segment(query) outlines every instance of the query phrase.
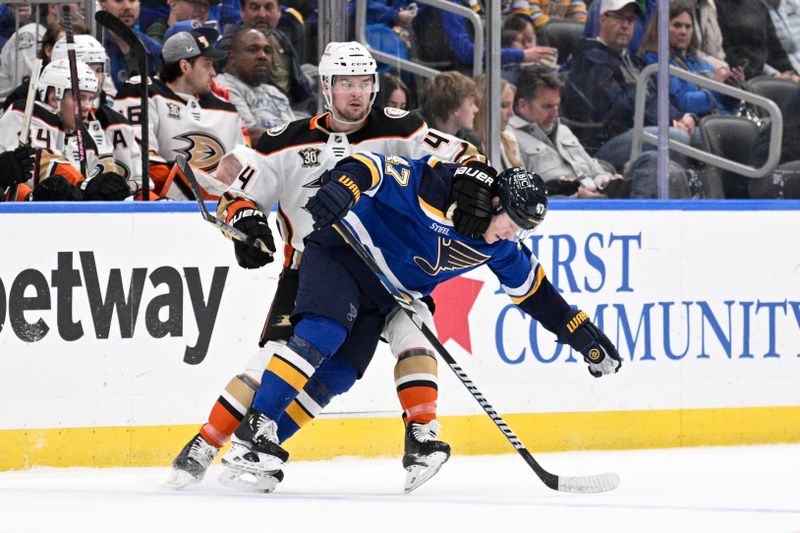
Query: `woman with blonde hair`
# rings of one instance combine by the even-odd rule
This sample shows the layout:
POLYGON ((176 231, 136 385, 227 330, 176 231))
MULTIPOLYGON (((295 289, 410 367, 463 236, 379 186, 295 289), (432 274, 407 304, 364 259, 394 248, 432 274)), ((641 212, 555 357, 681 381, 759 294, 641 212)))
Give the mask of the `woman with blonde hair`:
MULTIPOLYGON (((516 139, 507 128, 508 122, 513 114, 513 107, 516 87, 504 79, 501 79, 500 94, 500 122, 501 162, 493 161, 493 165, 500 170, 515 167, 524 167, 516 139)), ((486 76, 481 74, 476 81, 478 97, 476 103, 478 110, 475 116, 474 124, 480 139, 479 149, 484 153, 488 151, 489 141, 485 132, 488 116, 491 111, 485 99, 486 83, 486 76)))

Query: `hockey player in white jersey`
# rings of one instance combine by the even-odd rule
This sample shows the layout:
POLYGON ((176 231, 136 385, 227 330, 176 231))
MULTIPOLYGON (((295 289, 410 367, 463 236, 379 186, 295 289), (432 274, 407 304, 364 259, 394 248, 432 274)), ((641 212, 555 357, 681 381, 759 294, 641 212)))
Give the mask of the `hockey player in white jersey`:
MULTIPOLYGON (((141 154, 135 131, 131 123, 123 116, 111 108, 106 100, 106 95, 102 89, 105 83, 109 60, 104 47, 92 35, 81 35, 74 36, 76 58, 89 66, 95 74, 100 89, 85 121, 86 130, 101 153, 112 153, 114 161, 114 168, 105 168, 103 172, 113 172, 121 176, 127 183, 131 194, 135 193, 141 187, 141 154)), ((52 60, 67 59, 67 47, 66 38, 61 38, 53 47, 52 60)), ((120 199, 124 191, 119 188, 119 180, 107 183, 107 200, 120 199)))
MULTIPOLYGON (((475 165, 485 160, 471 144, 428 127, 424 122, 399 109, 376 110, 371 107, 379 87, 375 61, 361 43, 328 43, 319 65, 320 80, 327 112, 268 130, 252 150, 241 146, 223 159, 223 168, 233 168, 238 176, 220 201, 218 216, 245 232, 272 244, 273 240, 265 216, 278 201, 278 225, 285 244, 285 263, 259 344, 261 349, 252 357, 242 373, 232 378, 212 409, 207 422, 175 459, 169 483, 175 487, 201 480, 209 463, 230 437, 249 407, 268 358, 290 338, 293 330, 288 319, 294 306, 304 237, 312 231, 312 220, 303 207, 319 188, 321 174, 358 149, 411 157, 433 154, 445 160, 475 161, 475 165)), ((395 370, 395 381, 407 429, 406 458, 408 466, 407 490, 411 490, 436 472, 442 463, 431 464, 427 457, 435 451, 446 460, 450 446, 437 439, 440 427, 436 419, 437 365, 433 348, 402 313, 387 326, 386 337, 398 361, 395 370), (426 442, 425 453, 420 453, 420 442, 426 442)), ((318 414, 333 397, 348 390, 360 375, 374 348, 364 347, 359 360, 342 362, 342 368, 330 375, 317 375, 291 405, 278 430, 282 442, 318 414)), ((454 218, 464 234, 481 234, 489 220, 491 196, 485 184, 465 177, 453 191, 454 218)), ((272 261, 272 256, 234 242, 237 261, 245 268, 258 268, 272 261)), ((430 311, 422 304, 418 310, 433 330, 430 311)))
MULTIPOLYGON (((38 149, 37 163, 31 180, 18 190, 18 199, 36 189, 32 199, 63 200, 76 200, 84 197, 84 192, 88 192, 89 199, 113 199, 95 196, 98 192, 105 193, 108 184, 119 184, 121 178, 115 178, 116 167, 110 144, 104 142, 96 143, 93 137, 84 135, 87 177, 80 173, 75 119, 73 113, 73 98, 69 62, 65 59, 55 59, 42 70, 38 86, 39 101, 35 102, 31 119, 30 136, 31 146, 38 149)), ((14 103, 0 119, 0 151, 16 149, 24 116, 25 100, 14 103)), ((81 116, 78 122, 83 123, 87 121, 98 92, 98 80, 90 67, 81 61, 77 61, 77 69, 81 116)), ((127 189, 127 185, 122 179, 121 184, 127 189)))
MULTIPOLYGON (((170 170, 176 154, 184 154, 193 167, 207 173, 214 171, 223 155, 245 142, 238 113, 234 105, 219 98, 211 92, 211 83, 215 75, 213 61, 225 57, 225 53, 212 47, 216 32, 194 30, 186 32, 178 32, 166 40, 161 50, 163 65, 158 76, 152 78, 149 89, 148 116, 149 123, 150 175, 155 184, 155 191, 160 197, 179 199, 170 189, 173 183, 170 170)), ((115 98, 114 108, 130 120, 138 130, 141 124, 141 106, 138 77, 133 77, 121 87, 115 98)), ((220 186, 217 198, 226 188, 220 186)))

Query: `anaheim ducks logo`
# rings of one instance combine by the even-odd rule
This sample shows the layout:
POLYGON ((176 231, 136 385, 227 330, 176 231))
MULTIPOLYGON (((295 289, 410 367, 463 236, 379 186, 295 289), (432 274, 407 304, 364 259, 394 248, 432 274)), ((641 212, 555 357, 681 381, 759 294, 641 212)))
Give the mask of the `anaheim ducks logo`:
POLYGON ((215 137, 207 133, 199 132, 189 132, 174 136, 175 139, 183 141, 187 143, 186 147, 174 150, 178 153, 184 154, 193 165, 205 171, 214 171, 225 152, 222 142, 215 137))
POLYGON ((438 243, 438 251, 435 265, 432 265, 425 259, 415 255, 414 259, 415 263, 427 274, 433 276, 443 271, 466 269, 475 267, 485 262, 491 256, 483 254, 459 241, 455 241, 451 239, 439 238, 438 243))

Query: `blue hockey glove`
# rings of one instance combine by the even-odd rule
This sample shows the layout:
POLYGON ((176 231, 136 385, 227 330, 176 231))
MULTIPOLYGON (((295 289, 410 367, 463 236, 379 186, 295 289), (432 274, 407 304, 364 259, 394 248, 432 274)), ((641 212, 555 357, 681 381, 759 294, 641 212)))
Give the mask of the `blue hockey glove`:
POLYGON ((341 220, 360 197, 360 190, 353 176, 345 172, 335 170, 330 172, 323 179, 324 184, 314 197, 309 199, 305 207, 312 215, 314 222, 314 229, 324 228, 341 220))
POLYGON ((496 171, 489 166, 479 162, 474 161, 456 169, 454 174, 452 187, 450 196, 448 213, 452 212, 454 228, 458 233, 476 239, 481 239, 489 225, 493 212, 492 200, 496 193, 496 171))
POLYGON ((557 330, 558 342, 567 344, 583 355, 584 359, 588 364, 588 369, 591 375, 596 378, 618 372, 622 363, 621 359, 615 347, 608 337, 593 324, 586 313, 582 311, 572 311, 557 330))

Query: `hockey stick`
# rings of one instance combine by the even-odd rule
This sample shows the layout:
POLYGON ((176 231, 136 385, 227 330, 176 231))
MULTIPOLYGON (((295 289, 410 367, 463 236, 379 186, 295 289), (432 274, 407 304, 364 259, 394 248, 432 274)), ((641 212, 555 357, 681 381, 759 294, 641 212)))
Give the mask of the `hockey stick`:
POLYGON ((115 34, 130 47, 131 53, 136 62, 140 72, 140 113, 139 117, 140 128, 142 171, 142 183, 141 188, 143 201, 148 201, 150 193, 149 164, 149 122, 148 65, 147 52, 142 42, 134 32, 117 17, 106 11, 99 11, 95 13, 95 21, 109 31, 115 34))
POLYGON ((183 176, 188 181, 200 210, 203 219, 212 224, 220 231, 232 238, 254 247, 262 251, 271 255, 272 253, 261 239, 254 238, 232 226, 220 220, 208 211, 206 206, 197 180, 184 154, 176 154, 176 165, 183 176))
MULTIPOLYGON (((36 59, 31 73, 24 112, 22 127, 19 134, 19 145, 22 146, 30 144, 30 127, 32 119, 35 97, 42 66, 42 59, 36 59)), ((17 182, 10 188, 10 197, 9 201, 15 202, 19 185, 17 182)))
POLYGON ((616 473, 606 473, 594 475, 575 477, 558 476, 547 471, 539 464, 503 419, 489 403, 448 351, 444 347, 433 332, 428 328, 421 317, 398 289, 393 284, 361 243, 357 239, 345 222, 341 221, 333 226, 379 279, 384 288, 390 293, 400 307, 422 333, 504 435, 546 486, 557 491, 575 493, 598 493, 610 491, 618 487, 620 480, 616 473))
POLYGON ((86 148, 84 142, 81 111, 80 107, 81 97, 78 78, 74 36, 71 11, 71 6, 63 5, 63 16, 66 38, 67 50, 71 81, 71 87, 73 103, 72 110, 73 110, 75 130, 78 148, 80 171, 84 178, 88 178, 87 173, 86 148))

